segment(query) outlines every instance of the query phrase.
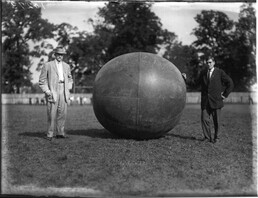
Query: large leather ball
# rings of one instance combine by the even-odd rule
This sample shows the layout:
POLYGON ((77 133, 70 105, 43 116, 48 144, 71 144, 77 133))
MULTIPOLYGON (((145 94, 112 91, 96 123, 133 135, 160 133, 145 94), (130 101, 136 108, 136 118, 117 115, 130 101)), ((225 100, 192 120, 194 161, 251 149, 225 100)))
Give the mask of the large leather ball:
POLYGON ((177 67, 167 60, 155 54, 140 52, 135 53, 130 53, 119 56, 106 63, 99 71, 95 79, 93 91, 93 108, 97 119, 108 131, 124 138, 143 139, 159 138, 160 137, 175 127, 179 121, 183 110, 185 106, 186 96, 186 86, 181 74, 177 67))

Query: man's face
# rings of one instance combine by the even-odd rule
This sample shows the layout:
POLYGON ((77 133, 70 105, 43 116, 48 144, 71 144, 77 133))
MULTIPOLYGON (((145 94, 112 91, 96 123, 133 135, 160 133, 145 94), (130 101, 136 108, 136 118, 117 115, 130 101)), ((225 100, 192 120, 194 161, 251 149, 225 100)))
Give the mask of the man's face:
POLYGON ((214 66, 215 62, 211 59, 210 58, 207 62, 209 70, 210 68, 211 70, 214 66))
POLYGON ((56 53, 55 56, 57 61, 59 62, 63 60, 63 54, 60 54, 56 53))

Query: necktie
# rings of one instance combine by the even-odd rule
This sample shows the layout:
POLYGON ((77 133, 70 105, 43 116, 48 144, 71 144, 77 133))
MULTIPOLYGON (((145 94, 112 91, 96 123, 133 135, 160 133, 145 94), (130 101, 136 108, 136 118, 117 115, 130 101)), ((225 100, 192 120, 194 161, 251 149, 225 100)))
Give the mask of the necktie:
POLYGON ((208 82, 210 82, 210 70, 208 70, 207 75, 208 82))

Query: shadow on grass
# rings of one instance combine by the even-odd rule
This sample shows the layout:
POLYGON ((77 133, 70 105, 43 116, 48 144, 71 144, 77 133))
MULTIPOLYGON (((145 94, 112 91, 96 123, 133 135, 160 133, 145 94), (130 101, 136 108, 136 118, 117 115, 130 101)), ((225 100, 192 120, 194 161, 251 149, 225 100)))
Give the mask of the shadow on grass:
MULTIPOLYGON (((111 139, 121 139, 121 138, 111 133, 104 129, 88 129, 86 130, 67 130, 67 135, 85 136, 91 137, 94 138, 111 139)), ((24 133, 20 133, 19 136, 36 137, 40 138, 44 138, 46 137, 46 133, 44 132, 22 132, 24 133)))
POLYGON ((198 141, 202 141, 202 139, 198 139, 195 137, 191 136, 187 136, 174 134, 168 133, 170 134, 166 134, 166 136, 170 136, 183 139, 192 140, 198 141))
POLYGON ((86 136, 93 138, 111 139, 122 139, 122 138, 115 135, 109 132, 105 129, 88 129, 86 130, 71 130, 67 131, 68 136, 69 135, 86 136))
POLYGON ((19 136, 25 136, 32 137, 45 138, 46 137, 46 133, 44 132, 22 132, 24 133, 20 133, 19 136))
MULTIPOLYGON (((122 137, 116 136, 116 135, 109 132, 105 129, 88 129, 86 130, 69 130, 67 131, 67 135, 86 136, 93 138, 110 139, 125 139, 122 137)), ((21 133, 18 135, 23 136, 32 137, 45 138, 46 134, 45 132, 23 132, 25 133, 21 133)), ((198 141, 202 141, 202 139, 197 139, 196 137, 190 136, 186 136, 174 134, 169 133, 164 136, 172 136, 172 137, 184 139, 198 141)))

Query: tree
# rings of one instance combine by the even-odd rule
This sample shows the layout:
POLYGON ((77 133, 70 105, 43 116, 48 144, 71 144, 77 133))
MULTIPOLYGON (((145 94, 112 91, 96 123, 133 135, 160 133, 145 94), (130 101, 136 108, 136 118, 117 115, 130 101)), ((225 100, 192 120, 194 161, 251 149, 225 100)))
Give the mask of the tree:
POLYGON ((198 54, 199 58, 199 64, 200 66, 198 72, 200 72, 206 64, 206 59, 210 56, 214 57, 216 62, 216 66, 224 70, 228 74, 232 77, 233 75, 232 65, 232 61, 230 47, 231 49, 233 39, 232 34, 234 22, 228 18, 228 17, 225 13, 218 11, 208 10, 204 10, 194 18, 199 25, 198 27, 194 28, 193 33, 197 38, 197 40, 191 44, 196 50, 198 54))
POLYGON ((57 40, 58 44, 64 46, 66 48, 67 48, 71 41, 71 39, 77 35, 78 28, 77 27, 73 27, 73 26, 67 23, 61 23, 61 24, 56 26, 57 34, 57 40))
POLYGON ((80 32, 78 37, 74 37, 68 49, 70 60, 69 62, 72 67, 72 72, 74 76, 75 80, 75 85, 78 86, 88 85, 92 85, 96 74, 99 69, 100 69, 103 64, 104 66, 104 62, 101 56, 103 48, 102 47, 101 42, 103 42, 102 39, 97 38, 95 35, 87 33, 88 32, 80 32))
POLYGON ((193 32, 197 38, 193 45, 201 55, 201 59, 205 60, 211 54, 215 59, 217 66, 223 69, 226 73, 230 75, 235 85, 234 91, 246 91, 250 85, 256 83, 256 67, 255 63, 256 45, 256 22, 255 11, 251 3, 247 4, 242 4, 238 22, 234 22, 229 19, 227 15, 221 12, 209 11, 203 11, 194 18, 200 24, 193 32))
POLYGON ((17 91, 19 94, 19 88, 22 86, 31 86, 31 76, 30 67, 32 63, 30 57, 31 56, 39 57, 45 53, 44 48, 49 44, 43 43, 35 46, 34 49, 30 49, 30 46, 34 43, 38 43, 44 38, 53 38, 53 33, 52 33, 54 26, 46 20, 41 18, 41 8, 35 7, 28 1, 18 0, 18 1, 2 2, 2 28, 3 50, 3 63, 2 74, 3 72, 2 84, 3 92, 10 93, 17 91))
POLYGON ((159 18, 151 10, 151 3, 130 3, 122 2, 120 3, 107 3, 103 8, 99 8, 98 14, 99 18, 95 21, 91 19, 89 21, 94 29, 93 33, 79 32, 78 36, 73 38, 69 46, 69 50, 71 61, 77 68, 75 75, 76 85, 88 85, 93 83, 87 79, 93 79, 99 69, 107 62, 113 58, 122 54, 126 53, 143 51, 145 52, 158 53, 161 47, 163 46, 172 44, 176 39, 175 34, 163 29, 159 18))
POLYGON ((114 3, 110 2, 104 7, 99 9, 98 15, 103 18, 102 22, 100 21, 95 27, 94 34, 101 36, 105 35, 107 46, 103 47, 105 58, 104 56, 105 62, 115 57, 125 53, 142 51, 147 52, 154 53, 158 53, 162 44, 164 44, 168 41, 168 37, 167 30, 163 30, 160 20, 151 9, 152 4, 143 2, 131 3, 124 2, 118 3, 114 3))
MULTIPOLYGON (((163 56, 174 64, 182 73, 186 73, 189 78, 197 78, 199 70, 199 64, 198 55, 195 48, 191 46, 186 45, 182 45, 181 41, 176 43, 172 44, 174 45, 167 46, 165 53, 163 56)), ((196 87, 189 87, 188 90, 189 91, 195 88, 196 87)))
POLYGON ((193 30, 193 34, 198 38, 193 44, 193 45, 201 55, 202 59, 206 59, 208 56, 212 56, 215 58, 217 65, 223 67, 223 59, 228 57, 229 52, 227 50, 229 45, 231 41, 229 34, 233 27, 233 21, 229 19, 225 13, 218 11, 214 11, 212 10, 208 11, 204 10, 194 18, 198 24, 199 22, 199 26, 193 30))
POLYGON ((234 39, 231 50, 232 54, 232 58, 234 61, 234 68, 232 68, 234 73, 235 85, 239 90, 243 91, 249 89, 251 85, 255 84, 257 82, 256 71, 256 24, 255 9, 253 8, 251 3, 241 5, 241 10, 239 16, 238 22, 235 23, 236 29, 233 35, 234 39))

